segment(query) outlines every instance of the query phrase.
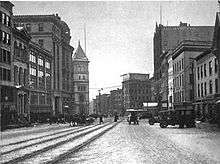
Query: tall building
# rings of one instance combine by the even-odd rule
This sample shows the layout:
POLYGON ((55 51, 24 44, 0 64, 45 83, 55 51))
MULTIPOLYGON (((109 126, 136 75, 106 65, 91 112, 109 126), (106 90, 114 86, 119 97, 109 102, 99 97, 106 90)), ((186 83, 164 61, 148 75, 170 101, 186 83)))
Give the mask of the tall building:
POLYGON ((74 101, 72 96, 73 94, 71 88, 71 77, 72 73, 71 65, 72 55, 74 48, 69 44, 71 38, 70 34, 70 30, 67 24, 61 20, 57 13, 56 15, 18 15, 13 17, 13 18, 17 25, 21 26, 25 26, 32 38, 31 40, 36 43, 37 43, 43 48, 51 52, 53 58, 51 66, 52 73, 51 78, 52 76, 52 91, 53 89, 52 98, 52 108, 54 114, 62 114, 68 112, 68 110, 71 110, 70 107, 74 101))
POLYGON ((187 40, 179 43, 173 51, 172 50, 173 69, 174 89, 173 87, 174 101, 174 109, 192 109, 195 96, 194 93, 194 74, 195 72, 193 62, 194 64, 194 59, 201 53, 209 49, 211 45, 211 42, 203 41, 191 41, 187 40))
POLYGON ((170 50, 174 49, 177 44, 184 40, 203 41, 211 41, 214 28, 215 27, 209 26, 191 26, 186 23, 183 23, 181 21, 179 26, 164 26, 160 24, 158 26, 156 23, 156 26, 154 34, 154 83, 153 83, 155 90, 155 95, 156 101, 158 101, 160 105, 161 103, 162 97, 161 93, 163 83, 162 82, 163 67, 162 62, 163 62, 165 57, 167 57, 163 54, 166 53, 170 50))
POLYGON ((128 73, 123 75, 122 76, 123 80, 122 83, 123 101, 123 105, 125 109, 125 110, 130 108, 139 109, 143 107, 143 103, 146 102, 150 102, 151 100, 151 83, 149 78, 149 74, 133 73, 128 73))
POLYGON ((74 55, 72 60, 73 64, 72 63, 73 75, 73 79, 72 84, 73 88, 74 96, 75 103, 73 107, 75 113, 80 114, 88 114, 89 110, 89 69, 88 67, 89 61, 80 44, 80 41, 78 44, 78 47, 74 55))
POLYGON ((2 129, 4 124, 5 125, 9 123, 8 121, 10 116, 10 110, 11 110, 16 107, 14 106, 16 105, 14 93, 15 91, 14 85, 13 68, 13 62, 12 39, 11 41, 12 35, 12 29, 13 25, 12 20, 13 12, 12 14, 13 7, 14 5, 10 2, 4 1, 0 1, 0 53, 0 100, 1 120, 1 125, 2 129))

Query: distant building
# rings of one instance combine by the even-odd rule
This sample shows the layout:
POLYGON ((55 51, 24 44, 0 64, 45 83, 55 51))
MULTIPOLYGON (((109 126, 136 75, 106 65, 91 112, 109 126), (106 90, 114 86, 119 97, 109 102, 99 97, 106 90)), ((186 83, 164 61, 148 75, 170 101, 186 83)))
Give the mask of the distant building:
POLYGON ((74 89, 73 94, 74 92, 74 98, 75 102, 73 108, 74 110, 72 111, 78 114, 88 114, 89 112, 89 69, 88 67, 89 61, 80 44, 80 42, 79 41, 78 47, 73 57, 73 61, 72 67, 73 71, 73 78, 72 85, 74 89))
POLYGON ((218 70, 218 62, 216 57, 215 55, 211 53, 211 49, 208 49, 208 50, 202 53, 198 56, 196 57, 195 68, 195 72, 196 72, 194 76, 195 78, 195 98, 195 108, 197 112, 199 118, 210 119, 215 117, 216 116, 216 112, 214 106, 218 96, 219 83, 218 70))
POLYGON ((193 107, 192 103, 194 102, 194 73, 195 73, 193 64, 196 57, 204 51, 209 49, 211 45, 211 42, 203 41, 191 41, 187 40, 179 43, 176 47, 172 52, 173 68, 173 72, 174 86, 173 90, 174 98, 174 109, 192 109, 193 107))
POLYGON ((99 98, 98 96, 99 101, 98 99, 98 103, 100 106, 99 105, 100 114, 109 115, 110 113, 110 94, 103 94, 99 96, 101 97, 99 98))
POLYGON ((124 108, 127 109, 132 108, 139 109, 143 107, 143 102, 150 102, 151 100, 151 83, 149 78, 149 74, 131 73, 126 74, 122 75, 123 80, 122 83, 123 101, 124 108))
POLYGON ((18 15, 13 17, 15 23, 19 26, 24 26, 32 37, 32 41, 39 44, 43 48, 51 52, 53 58, 51 66, 52 70, 52 91, 53 89, 52 98, 52 107, 53 111, 56 115, 61 114, 67 114, 70 107, 74 101, 74 97, 72 97, 73 93, 71 91, 72 74, 71 70, 72 59, 72 55, 74 48, 70 45, 70 41, 71 37, 70 34, 70 30, 67 24, 57 15, 18 15))
POLYGON ((113 115, 115 112, 119 114, 123 114, 125 111, 123 109, 123 98, 122 89, 117 88, 119 89, 115 90, 111 90, 110 93, 110 113, 113 115))

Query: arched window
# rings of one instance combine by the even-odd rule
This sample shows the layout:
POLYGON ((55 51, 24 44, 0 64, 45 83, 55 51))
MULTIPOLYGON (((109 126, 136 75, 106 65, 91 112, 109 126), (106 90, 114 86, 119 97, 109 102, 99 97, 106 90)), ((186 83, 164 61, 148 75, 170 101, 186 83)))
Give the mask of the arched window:
POLYGON ((85 100, 85 96, 82 94, 79 95, 79 100, 80 102, 84 102, 85 100))

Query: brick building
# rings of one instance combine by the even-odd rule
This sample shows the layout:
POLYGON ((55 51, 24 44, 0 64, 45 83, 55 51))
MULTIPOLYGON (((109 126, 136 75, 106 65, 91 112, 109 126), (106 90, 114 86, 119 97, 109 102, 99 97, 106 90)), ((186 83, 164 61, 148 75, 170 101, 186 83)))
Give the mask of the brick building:
POLYGON ((150 102, 151 100, 151 83, 149 79, 149 74, 131 73, 126 74, 122 75, 123 79, 122 83, 123 101, 123 105, 125 109, 125 110, 131 108, 139 109, 143 107, 143 102, 150 102))
POLYGON ((71 74, 72 76, 71 67, 72 53, 74 49, 69 43, 71 38, 70 34, 70 30, 67 24, 57 15, 20 15, 14 16, 14 20, 18 26, 25 26, 32 38, 31 40, 36 43, 37 43, 42 47, 51 52, 53 58, 51 66, 52 72, 52 91, 53 89, 52 98, 52 103, 53 113, 58 114, 65 113, 63 109, 70 107, 74 101, 72 95, 73 95, 71 87, 71 74))

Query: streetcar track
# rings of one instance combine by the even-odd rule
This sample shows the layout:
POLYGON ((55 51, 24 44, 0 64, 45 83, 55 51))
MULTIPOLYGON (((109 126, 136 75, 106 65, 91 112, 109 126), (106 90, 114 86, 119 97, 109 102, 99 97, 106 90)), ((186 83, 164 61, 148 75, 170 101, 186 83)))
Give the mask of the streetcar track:
MULTIPOLYGON (((64 137, 69 136, 67 135, 72 135, 72 134, 80 132, 84 130, 86 130, 95 126, 97 125, 95 125, 93 126, 87 127, 82 129, 78 128, 73 131, 73 128, 72 131, 72 132, 59 136, 52 138, 51 138, 44 140, 34 143, 20 147, 7 151, 3 152, 1 152, 1 156, 2 155, 8 154, 14 151, 16 151, 27 148, 28 147, 29 147, 40 144, 54 140, 64 137), (80 130, 77 130, 78 129, 80 130)), ((39 138, 43 138, 47 136, 42 136, 39 138)), ((49 136, 53 136, 51 135, 53 134, 49 135, 49 136)), ((34 139, 32 140, 36 140, 38 139, 34 139)), ((70 131, 71 131, 71 130, 67 130, 70 131)))
POLYGON ((64 153, 58 156, 54 159, 53 159, 50 161, 43 163, 46 164, 54 164, 63 160, 69 156, 70 154, 75 153, 81 149, 97 139, 113 128, 121 122, 122 121, 120 121, 116 123, 112 126, 108 128, 94 136, 89 139, 90 140, 85 141, 79 145, 78 145, 64 153))
POLYGON ((31 138, 29 139, 16 142, 8 143, 10 144, 0 145, 3 147, 15 145, 20 144, 25 142, 29 142, 30 141, 35 140, 46 137, 53 135, 55 135, 66 132, 73 130, 76 130, 83 127, 78 127, 75 129, 69 129, 57 132, 45 135, 37 137, 31 138))
POLYGON ((86 135, 102 128, 107 126, 111 124, 112 123, 108 123, 106 124, 105 124, 101 126, 91 130, 84 133, 79 134, 73 137, 66 140, 61 141, 57 143, 43 148, 36 151, 30 152, 32 153, 25 154, 21 156, 10 160, 6 162, 1 163, 4 164, 11 164, 20 162, 33 157, 49 150, 57 147, 72 141, 86 135))

